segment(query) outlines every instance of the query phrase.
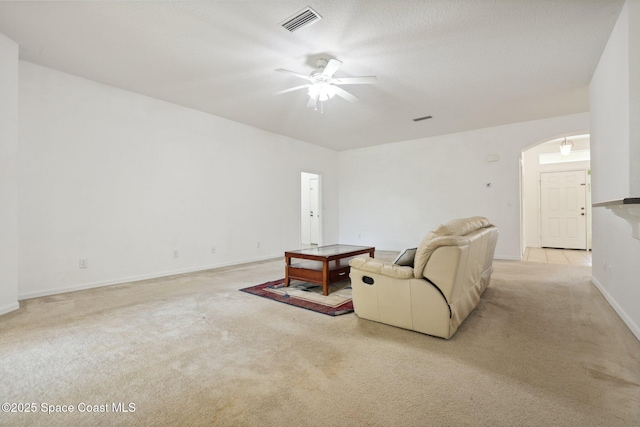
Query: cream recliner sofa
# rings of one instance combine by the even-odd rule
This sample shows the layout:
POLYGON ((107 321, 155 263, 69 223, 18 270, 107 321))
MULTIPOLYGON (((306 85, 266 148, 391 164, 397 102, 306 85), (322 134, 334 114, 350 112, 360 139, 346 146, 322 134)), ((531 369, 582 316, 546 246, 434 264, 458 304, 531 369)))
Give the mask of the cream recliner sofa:
POLYGON ((499 230, 483 217, 473 217, 463 219, 456 219, 433 230, 425 236, 415 252, 412 267, 410 262, 400 262, 407 265, 389 263, 372 258, 357 258, 350 261, 350 274, 355 314, 359 317, 448 339, 455 333, 460 325, 476 306, 489 283, 493 268, 492 264, 499 230))

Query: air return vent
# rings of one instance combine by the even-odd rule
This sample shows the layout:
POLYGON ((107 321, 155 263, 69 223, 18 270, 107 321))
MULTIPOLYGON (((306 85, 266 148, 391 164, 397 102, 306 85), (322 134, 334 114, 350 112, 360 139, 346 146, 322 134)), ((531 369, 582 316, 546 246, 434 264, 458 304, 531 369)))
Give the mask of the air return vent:
POLYGON ((282 27, 291 32, 295 31, 299 29, 310 25, 318 21, 323 18, 319 14, 310 7, 307 7, 288 18, 284 21, 280 23, 282 27))

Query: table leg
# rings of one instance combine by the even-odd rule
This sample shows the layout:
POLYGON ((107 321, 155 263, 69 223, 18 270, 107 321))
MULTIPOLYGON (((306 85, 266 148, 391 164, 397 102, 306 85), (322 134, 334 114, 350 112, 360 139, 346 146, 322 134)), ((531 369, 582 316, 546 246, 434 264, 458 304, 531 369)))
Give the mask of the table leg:
POLYGON ((323 263, 322 283, 323 289, 323 295, 327 296, 328 295, 328 291, 329 271, 329 265, 327 260, 326 259, 323 263))
POLYGON ((287 287, 289 286, 290 282, 289 274, 289 270, 291 263, 291 257, 289 257, 285 256, 285 261, 286 265, 285 270, 285 275, 284 286, 287 287))

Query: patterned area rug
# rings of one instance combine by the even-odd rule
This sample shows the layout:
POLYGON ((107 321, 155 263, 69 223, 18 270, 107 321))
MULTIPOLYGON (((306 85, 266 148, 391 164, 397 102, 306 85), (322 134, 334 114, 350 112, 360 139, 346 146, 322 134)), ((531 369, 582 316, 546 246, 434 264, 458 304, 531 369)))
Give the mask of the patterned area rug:
POLYGON ((292 281, 289 287, 284 287, 284 278, 274 281, 246 288, 240 289, 242 291, 324 314, 335 316, 353 312, 353 306, 350 281, 346 280, 341 282, 335 283, 329 286, 329 295, 325 296, 322 293, 322 286, 304 282, 292 281))

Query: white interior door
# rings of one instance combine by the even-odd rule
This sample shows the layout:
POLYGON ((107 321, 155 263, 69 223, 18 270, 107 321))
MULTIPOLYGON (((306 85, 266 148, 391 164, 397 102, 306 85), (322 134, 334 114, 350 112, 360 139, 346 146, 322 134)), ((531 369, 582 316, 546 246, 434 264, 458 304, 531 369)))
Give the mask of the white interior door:
POLYGON ((310 244, 318 244, 319 240, 319 221, 320 217, 319 204, 319 194, 318 189, 319 181, 317 176, 310 179, 309 190, 310 214, 310 244))
POLYGON ((541 204, 541 246, 546 247, 574 249, 586 249, 586 226, 587 222, 586 197, 586 171, 568 171, 566 172, 555 172, 541 173, 541 204))
POLYGON ((303 247, 307 245, 322 245, 321 190, 321 182, 320 175, 302 172, 301 177, 301 244, 303 247))

